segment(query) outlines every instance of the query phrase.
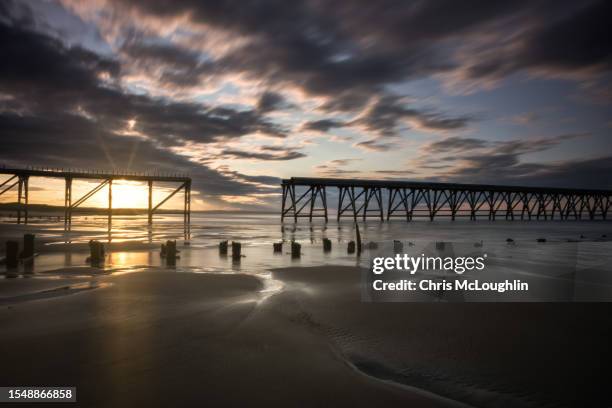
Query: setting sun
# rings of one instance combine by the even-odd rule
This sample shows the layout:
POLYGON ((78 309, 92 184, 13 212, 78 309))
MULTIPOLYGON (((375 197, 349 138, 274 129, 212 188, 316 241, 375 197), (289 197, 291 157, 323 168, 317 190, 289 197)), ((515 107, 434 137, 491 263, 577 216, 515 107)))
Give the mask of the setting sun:
MULTIPOLYGON (((148 189, 145 183, 121 180, 113 182, 112 193, 112 204, 113 208, 146 208, 148 204, 148 189)), ((101 205, 106 205, 107 203, 103 197, 98 197, 98 199, 103 199, 101 205)))

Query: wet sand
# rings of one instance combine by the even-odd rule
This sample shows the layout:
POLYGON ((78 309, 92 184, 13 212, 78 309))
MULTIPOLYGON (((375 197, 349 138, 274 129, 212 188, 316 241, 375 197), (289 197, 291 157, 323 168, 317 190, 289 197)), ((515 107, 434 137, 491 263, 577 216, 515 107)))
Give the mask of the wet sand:
POLYGON ((265 292, 262 280, 249 275, 184 273, 156 268, 128 273, 102 274, 87 268, 61 269, 33 279, 3 280, 0 293, 0 350, 0 383, 15 385, 75 385, 82 406, 189 406, 200 405, 227 406, 462 406, 458 401, 477 406, 599 406, 606 401, 606 377, 594 377, 595 369, 610 367, 609 341, 612 333, 611 308, 606 304, 474 304, 362 303, 360 295, 358 267, 325 266, 321 267, 275 269, 272 277, 282 283, 282 289, 274 293, 265 292))
MULTIPOLYGON (((25 298, 14 297, 0 306, 0 350, 0 383, 18 385, 73 385, 77 387, 77 398, 81 406, 288 406, 460 406, 455 403, 418 390, 405 388, 369 377, 351 367, 326 335, 303 319, 304 312, 290 293, 268 297, 261 293, 263 283, 253 276, 182 273, 159 270, 96 276, 97 289, 78 291, 65 290, 61 296, 47 297, 37 290, 50 291, 48 280, 29 284, 28 290, 39 295, 25 298)), ((60 289, 75 279, 58 278, 55 282, 60 289)), ((65 276, 69 270, 55 272, 65 276)), ((22 283, 25 279, 12 281, 22 283)))
MULTIPOLYGON (((612 362, 612 303, 541 303, 365 303, 361 301, 359 259, 345 254, 346 236, 339 233, 332 254, 322 254, 318 237, 304 244, 302 258, 295 262, 286 255, 272 255, 269 243, 279 238, 263 234, 260 247, 246 241, 240 266, 220 256, 210 237, 196 237, 183 251, 176 270, 164 268, 156 250, 160 241, 113 241, 105 269, 85 267, 87 240, 105 233, 91 230, 75 232, 72 243, 61 243, 43 227, 28 226, 28 231, 38 234, 34 273, 0 281, 0 385, 55 385, 76 386, 79 405, 86 406, 348 406, 451 406, 510 407, 553 406, 612 406, 608 372, 612 362)), ((501 255, 524 259, 522 250, 534 241, 532 234, 508 249, 501 232, 489 239, 501 255)), ((585 254, 603 270, 607 270, 608 248, 605 242, 587 246, 585 254)), ((8 238, 20 240, 24 229, 8 225, 0 234, 0 244, 8 238)), ((542 267, 528 259, 520 266, 528 271, 542 267)))
POLYGON ((288 268, 275 270, 272 276, 285 282, 285 290, 279 297, 291 297, 295 303, 300 305, 302 321, 328 336, 345 358, 364 372, 376 377, 427 389, 442 395, 477 406, 494 407, 565 406, 610 406, 609 383, 609 369, 612 358, 610 343, 612 336, 612 303, 369 303, 361 301, 359 269, 350 267, 327 266, 307 268, 288 268))

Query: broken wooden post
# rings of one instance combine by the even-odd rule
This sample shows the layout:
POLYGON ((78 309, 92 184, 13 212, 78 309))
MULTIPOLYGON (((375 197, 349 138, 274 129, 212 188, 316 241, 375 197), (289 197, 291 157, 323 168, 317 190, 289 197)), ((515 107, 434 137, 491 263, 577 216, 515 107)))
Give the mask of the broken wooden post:
POLYGON ((166 261, 168 265, 175 265, 178 251, 177 252, 176 245, 176 241, 174 240, 168 240, 166 243, 166 261))
POLYGON ((219 244, 219 251, 220 255, 227 255, 228 251, 228 242, 226 239, 225 241, 221 241, 219 244))
POLYGON ((168 257, 172 257, 176 258, 177 255, 176 242, 175 240, 168 240, 166 244, 166 256, 168 257))
POLYGON ((440 251, 444 251, 445 249, 445 242, 436 242, 435 244, 436 250, 440 251))
POLYGON ((352 254, 355 253, 355 243, 354 241, 350 241, 347 248, 348 254, 352 254))
POLYGON ((273 243, 273 252, 276 253, 282 253, 282 242, 278 242, 280 243, 273 243))
POLYGON ((165 244, 161 244, 160 257, 165 258, 167 254, 167 249, 165 244))
POLYGON ((13 269, 18 267, 18 253, 19 245, 17 241, 6 241, 6 269, 13 269))
POLYGON ((332 249, 332 242, 330 239, 326 238, 324 238, 323 241, 323 248, 324 252, 330 252, 332 249))
POLYGON ((235 260, 240 260, 241 256, 241 243, 239 242, 232 241, 232 259, 235 260))
POLYGON ((394 252, 398 253, 403 251, 403 244, 402 242, 398 240, 394 240, 393 242, 394 252))
POLYGON ((291 246, 291 254, 292 258, 299 258, 301 255, 301 244, 298 243, 294 241, 292 241, 291 246))
POLYGON ((21 254, 21 258, 32 258, 34 255, 34 243, 35 235, 33 234, 24 234, 24 245, 23 250, 21 254))
POLYGON ((89 243, 90 252, 90 256, 89 260, 92 265, 98 265, 104 262, 105 255, 104 246, 102 243, 96 240, 90 240, 89 243))

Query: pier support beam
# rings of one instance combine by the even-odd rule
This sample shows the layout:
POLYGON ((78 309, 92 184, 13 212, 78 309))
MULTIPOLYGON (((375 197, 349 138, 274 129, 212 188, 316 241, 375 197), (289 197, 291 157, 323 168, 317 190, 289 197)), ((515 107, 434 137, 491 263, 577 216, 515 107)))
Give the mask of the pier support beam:
POLYGON ((190 221, 190 210, 191 198, 190 200, 191 194, 191 182, 186 182, 184 188, 184 209, 183 213, 184 219, 184 224, 187 230, 189 229, 190 221))
POLYGON ((148 213, 147 211, 148 219, 148 224, 151 225, 153 221, 152 202, 153 204, 153 181, 149 179, 148 184, 148 213))
POLYGON ((328 213, 326 187, 317 185, 309 186, 303 193, 297 196, 295 186, 289 185, 282 185, 282 199, 281 222, 287 216, 292 215, 295 223, 299 217, 307 217, 311 223, 314 218, 324 218, 328 223, 328 213))
POLYGON ((111 230, 112 222, 112 186, 113 180, 109 178, 108 183, 108 228, 109 232, 111 230))
POLYGON ((28 192, 29 176, 18 176, 18 198, 17 205, 18 203, 17 212, 17 223, 20 224, 22 217, 22 210, 24 214, 24 224, 28 224, 28 192))
POLYGON ((66 176, 65 181, 65 194, 64 217, 64 222, 65 228, 69 229, 71 222, 72 194, 72 178, 66 176))

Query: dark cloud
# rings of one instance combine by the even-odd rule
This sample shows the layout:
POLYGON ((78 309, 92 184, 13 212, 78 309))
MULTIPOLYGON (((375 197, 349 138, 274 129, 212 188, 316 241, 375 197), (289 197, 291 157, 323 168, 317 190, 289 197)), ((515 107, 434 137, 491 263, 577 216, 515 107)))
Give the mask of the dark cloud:
POLYGON ((486 142, 480 139, 458 138, 450 138, 429 145, 424 148, 425 156, 421 157, 416 164, 419 168, 444 170, 442 179, 448 181, 475 183, 520 184, 539 186, 548 186, 586 188, 608 188, 612 186, 612 177, 603 172, 612 167, 612 157, 606 157, 593 159, 569 160, 547 163, 525 161, 525 155, 546 151, 568 140, 590 136, 587 134, 565 134, 553 137, 493 142, 486 142), (451 152, 455 154, 437 158, 435 154, 451 152), (472 152, 476 148, 479 152, 472 152))
MULTIPOLYGON (((261 184, 278 183, 275 178, 260 178, 208 167, 206 158, 181 156, 177 151, 189 149, 189 143, 219 143, 253 134, 287 139, 291 131, 273 121, 270 112, 294 107, 278 92, 286 87, 298 88, 305 97, 316 96, 329 117, 305 123, 301 129, 323 132, 350 126, 371 132, 370 139, 354 145, 362 150, 383 152, 395 148, 394 139, 405 127, 438 132, 465 130, 474 118, 427 108, 396 93, 412 80, 436 77, 475 80, 479 84, 521 71, 546 75, 562 74, 588 83, 589 88, 609 93, 597 82, 611 71, 610 2, 592 0, 580 2, 542 0, 509 2, 436 0, 411 2, 381 1, 334 2, 333 7, 319 0, 275 1, 234 1, 156 0, 129 1, 111 0, 104 12, 105 22, 113 24, 118 43, 104 55, 63 41, 59 31, 50 36, 40 31, 43 16, 33 17, 23 3, 5 2, 0 3, 0 142, 5 146, 2 155, 15 163, 73 164, 83 167, 107 167, 128 166, 136 169, 165 168, 192 173, 209 196, 261 192, 261 184), (217 81, 224 75, 250 79, 266 90, 252 108, 240 109, 192 99, 154 97, 125 79, 135 74, 159 81, 170 94, 217 81), (215 28, 236 41, 225 52, 204 52, 205 45, 182 40, 209 35, 215 28), (175 15, 192 20, 170 38, 158 32, 138 13, 161 18, 162 25, 175 15), (350 111, 352 120, 336 119, 331 114, 338 111, 350 111)), ((579 179, 568 175, 570 164, 524 163, 524 154, 545 151, 574 136, 502 142, 452 137, 430 144, 424 155, 454 153, 423 162, 423 168, 450 170, 449 178, 489 181, 492 173, 502 181, 525 177, 559 179, 563 174, 570 181, 579 179), (486 157, 476 155, 474 148, 488 152, 486 157)), ((291 160, 305 156, 300 150, 273 145, 247 151, 227 148, 223 153, 226 157, 259 160, 291 160)), ((607 167, 607 158, 570 162, 594 182, 608 180, 594 175, 607 167)))
POLYGON ((453 151, 462 151, 483 148, 488 146, 488 142, 484 140, 480 139, 472 138, 454 137, 450 137, 427 145, 424 149, 429 152, 434 153, 441 153, 453 151))
POLYGON ((558 163, 522 163, 516 155, 494 155, 492 156, 476 156, 466 157, 463 166, 450 172, 444 179, 449 180, 477 183, 491 183, 491 174, 495 174, 495 184, 510 184, 540 186, 585 188, 612 188, 612 156, 599 158, 565 161, 558 163))
POLYGON ((461 129, 465 127, 470 120, 470 117, 448 117, 438 113, 425 111, 407 107, 400 97, 388 95, 381 98, 368 109, 364 116, 354 122, 364 125, 367 129, 377 132, 383 136, 393 136, 397 135, 398 129, 403 120, 413 122, 416 127, 426 130, 437 131, 444 131, 461 129))
POLYGON ((153 171, 173 173, 188 173, 194 179, 194 189, 211 195, 236 194, 250 194, 259 192, 259 188, 247 182, 255 181, 245 176, 240 177, 222 174, 206 166, 193 163, 186 158, 159 148, 151 141, 116 135, 100 128, 97 124, 77 115, 66 114, 54 119, 50 119, 10 114, 0 114, 0 141, 3 145, 2 159, 5 164, 18 166, 29 165, 42 165, 60 167, 110 169, 116 169, 136 171, 153 171))
POLYGON ((394 95, 384 95, 368 107, 362 115, 352 121, 343 121, 332 119, 325 119, 307 122, 303 125, 302 129, 326 132, 332 129, 352 126, 363 127, 378 136, 397 136, 402 128, 409 128, 413 126, 422 130, 440 132, 464 129, 473 118, 465 116, 452 117, 439 113, 422 109, 411 108, 402 98, 394 95))
POLYGON ((384 176, 391 176, 395 177, 402 176, 406 176, 416 174, 416 172, 412 170, 376 170, 375 173, 384 176))
MULTIPOLYGON (((431 143, 423 147, 423 151, 426 153, 436 154, 453 152, 454 153, 463 153, 474 150, 481 149, 490 149, 486 152, 497 155, 518 155, 543 151, 558 145, 564 141, 579 138, 591 136, 587 133, 577 133, 575 134, 564 134, 553 137, 540 138, 522 139, 503 141, 488 141, 481 139, 465 137, 449 137, 442 140, 431 143)), ((463 156, 445 156, 440 160, 447 161, 454 161, 463 156)))
POLYGON ((348 158, 344 159, 337 159, 330 161, 331 166, 332 165, 339 166, 345 166, 353 162, 357 161, 361 161, 364 159, 356 158, 348 158))
POLYGON ((134 170, 149 170, 153 169, 190 173, 195 179, 194 187, 210 194, 250 194, 258 191, 257 187, 248 182, 238 181, 174 153, 170 148, 180 148, 185 141, 209 143, 229 138, 239 138, 247 134, 258 133, 281 138, 286 136, 284 129, 267 120, 255 110, 240 111, 223 107, 213 107, 187 102, 177 102, 126 92, 117 83, 121 68, 118 62, 79 47, 67 47, 60 41, 21 25, 0 20, 0 93, 4 95, 0 117, 0 143, 4 146, 2 152, 3 159, 17 165, 33 164, 59 166, 114 168, 129 167, 134 170), (128 128, 131 120, 134 127, 128 128))
POLYGON ((165 144, 172 144, 181 139, 206 143, 222 138, 234 138, 253 133, 261 133, 277 137, 286 137, 285 130, 267 120, 255 110, 240 111, 223 107, 213 107, 187 102, 174 102, 149 96, 126 93, 112 81, 120 69, 118 63, 77 47, 67 48, 60 42, 30 30, 0 23, 0 90, 20 101, 25 109, 47 117, 71 110, 79 110, 93 117, 99 125, 115 130, 123 128, 128 120, 136 120, 136 130, 165 144), (104 81, 104 74, 111 78, 104 81))
POLYGON ((197 52, 185 49, 174 44, 166 43, 147 43, 145 39, 138 37, 125 42, 120 50, 133 59, 158 66, 160 64, 175 68, 183 72, 188 71, 192 71, 203 63, 202 62, 197 52))
POLYGON ((335 128, 339 128, 347 126, 347 123, 342 121, 330 119, 323 119, 321 120, 310 121, 303 124, 302 129, 307 130, 311 130, 321 132, 326 132, 330 130, 335 128))
MULTIPOLYGON (((238 11, 232 1, 204 1, 180 0, 169 3, 164 0, 146 0, 135 3, 122 0, 115 0, 115 5, 162 18, 188 14, 194 22, 230 31, 246 41, 244 45, 213 62, 215 73, 239 72, 273 84, 284 82, 300 87, 309 94, 328 96, 323 108, 329 110, 360 110, 374 96, 384 95, 386 85, 462 69, 471 79, 501 77, 521 69, 580 71, 609 71, 612 50, 609 19, 611 4, 605 1, 569 2, 555 2, 544 0, 504 3, 476 0, 466 3, 444 0, 411 2, 379 1, 335 2, 333 7, 317 0, 301 0, 288 3, 279 1, 248 1, 241 4, 238 11), (460 59, 449 50, 462 49, 460 59)), ((428 125, 445 129, 461 127, 463 122, 439 121, 434 116, 428 125)))
POLYGON ((389 143, 381 143, 376 139, 373 139, 361 142, 355 144, 356 147, 361 148, 365 150, 377 152, 381 152, 388 151, 392 149, 394 145, 389 143))
MULTIPOLYGON (((612 12, 612 4, 608 1, 589 1, 574 3, 570 2, 559 7, 547 10, 543 7, 535 7, 530 15, 532 24, 517 25, 524 30, 513 37, 510 44, 494 55, 472 65, 466 71, 470 78, 501 78, 519 70, 528 69, 551 75, 565 74, 591 78, 593 74, 608 72, 612 69, 612 30, 609 17, 612 12)), ((474 60, 478 59, 479 55, 472 56, 474 60)))
POLYGON ((286 100, 281 94, 275 92, 269 91, 265 91, 260 97, 257 103, 257 110, 261 112, 267 112, 284 109, 292 108, 293 106, 289 103, 286 100))
POLYGON ((284 149, 280 152, 279 149, 269 147, 261 150, 266 150, 274 152, 274 153, 263 151, 247 151, 235 149, 226 149, 220 154, 223 156, 230 157, 236 159, 250 159, 266 161, 284 161, 297 159, 306 157, 305 153, 290 149, 284 149))

